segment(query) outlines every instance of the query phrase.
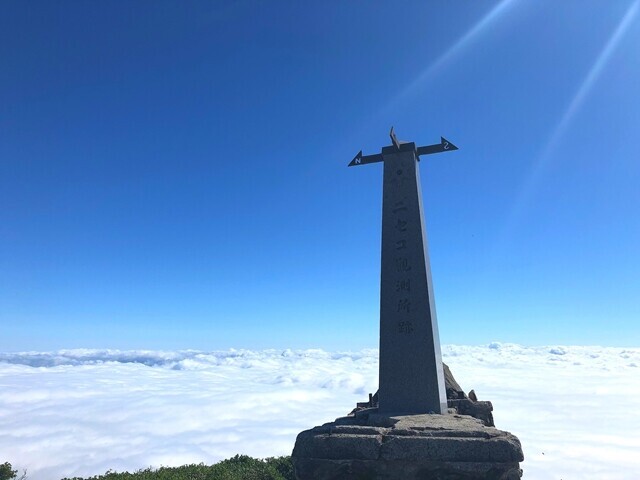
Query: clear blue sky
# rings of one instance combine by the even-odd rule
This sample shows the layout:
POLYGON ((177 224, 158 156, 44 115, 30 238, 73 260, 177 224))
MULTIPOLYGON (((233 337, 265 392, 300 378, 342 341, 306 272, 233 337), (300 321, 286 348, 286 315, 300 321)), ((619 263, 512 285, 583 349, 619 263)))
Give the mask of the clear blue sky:
POLYGON ((640 0, 532 0, 349 2, 13 1, 0 4, 0 351, 70 348, 354 348, 377 347, 382 165, 349 169, 346 165, 359 150, 372 154, 388 143, 388 128, 394 124, 399 138, 423 144, 437 143, 441 134, 460 147, 460 151, 424 158, 421 170, 437 308, 442 343, 593 344, 639 346, 640 337, 640 0))

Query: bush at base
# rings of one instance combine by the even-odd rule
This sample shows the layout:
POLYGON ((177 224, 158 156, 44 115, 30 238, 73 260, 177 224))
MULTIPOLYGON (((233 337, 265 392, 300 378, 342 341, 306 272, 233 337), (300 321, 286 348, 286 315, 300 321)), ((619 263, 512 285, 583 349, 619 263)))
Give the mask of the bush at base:
POLYGON ((67 478, 61 480, 294 480, 292 463, 289 457, 268 458, 264 460, 254 458, 244 455, 237 455, 232 458, 224 460, 216 464, 209 466, 202 464, 185 465, 180 467, 163 467, 156 469, 149 468, 132 473, 125 472, 121 473, 109 471, 103 475, 86 478, 75 477, 71 479, 67 478))
MULTIPOLYGON (((278 457, 263 459, 257 459, 244 455, 235 455, 237 456, 222 461, 210 466, 199 464, 186 465, 179 467, 163 467, 156 469, 149 468, 132 473, 107 471, 105 474, 86 478, 77 477, 61 479, 65 480, 294 480, 293 468, 290 457, 278 457)), ((16 479, 17 471, 13 470, 9 462, 0 465, 0 480, 11 480, 16 479)), ((24 474, 21 479, 25 478, 24 474)))
POLYGON ((14 480, 12 479, 21 480, 26 480, 26 470, 18 479, 17 474, 17 470, 13 470, 12 465, 8 462, 4 462, 6 463, 0 464, 0 480, 14 480))
POLYGON ((17 472, 16 470, 12 470, 12 467, 10 463, 6 462, 5 463, 0 465, 0 480, 10 480, 15 478, 17 472))

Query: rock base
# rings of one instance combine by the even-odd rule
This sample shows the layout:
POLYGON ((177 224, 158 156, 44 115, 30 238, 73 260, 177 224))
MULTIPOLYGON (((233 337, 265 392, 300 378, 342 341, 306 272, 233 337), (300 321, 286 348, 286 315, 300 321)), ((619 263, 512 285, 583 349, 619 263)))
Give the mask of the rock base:
POLYGON ((464 415, 438 415, 434 414, 395 416, 384 416, 370 409, 303 432, 298 435, 292 455, 297 480, 399 479, 408 480, 421 479, 438 480, 518 480, 523 475, 518 463, 524 459, 520 443, 514 435, 485 425, 478 419, 464 415))

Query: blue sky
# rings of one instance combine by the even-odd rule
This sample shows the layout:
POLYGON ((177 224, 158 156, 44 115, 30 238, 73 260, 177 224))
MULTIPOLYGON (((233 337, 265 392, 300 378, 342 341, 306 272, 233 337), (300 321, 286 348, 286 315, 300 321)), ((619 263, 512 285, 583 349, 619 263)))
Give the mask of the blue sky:
POLYGON ((307 348, 352 349, 377 346, 382 165, 350 169, 345 167, 358 150, 374 154, 387 144, 391 124, 401 139, 431 145, 443 135, 461 148, 456 152, 428 157, 420 164, 440 332, 442 343, 594 344, 636 347, 640 341, 640 187, 640 60, 640 0, 595 1, 488 0, 484 1, 330 2, 45 2, 2 2, 0 14, 0 351, 68 348, 307 348))

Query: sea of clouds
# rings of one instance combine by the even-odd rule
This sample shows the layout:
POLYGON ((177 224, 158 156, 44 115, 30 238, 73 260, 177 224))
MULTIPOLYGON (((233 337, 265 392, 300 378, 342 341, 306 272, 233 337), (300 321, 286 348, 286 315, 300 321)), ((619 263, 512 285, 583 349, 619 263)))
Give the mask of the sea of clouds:
MULTIPOLYGON (((102 474, 110 468, 119 471, 203 462, 208 464, 241 453, 257 457, 290 455, 297 433, 344 415, 377 388, 377 350, 330 352, 319 350, 236 350, 209 352, 185 351, 64 350, 53 352, 0 353, 0 463, 10 461, 16 469, 27 469, 29 480, 56 480, 65 476, 102 474)), ((640 478, 640 348, 618 348, 567 346, 528 347, 495 343, 482 346, 443 346, 443 357, 464 390, 475 389, 479 399, 493 401, 496 427, 517 434, 523 445, 525 460, 522 465, 526 479, 605 480, 640 478)))

